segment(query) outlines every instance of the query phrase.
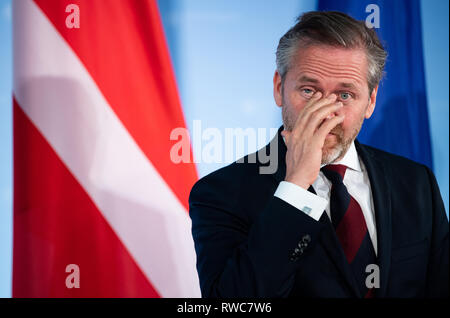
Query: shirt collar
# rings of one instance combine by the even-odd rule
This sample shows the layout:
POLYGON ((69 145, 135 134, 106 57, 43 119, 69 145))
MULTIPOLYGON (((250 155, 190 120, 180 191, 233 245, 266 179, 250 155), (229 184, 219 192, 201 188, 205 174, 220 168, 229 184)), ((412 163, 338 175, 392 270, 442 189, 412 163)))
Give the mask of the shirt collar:
MULTIPOLYGON (((332 164, 340 164, 345 166, 353 170, 360 171, 362 171, 358 156, 355 145, 353 140, 350 146, 343 158, 341 160, 337 162, 333 162, 332 164)), ((323 167, 323 166, 324 165, 320 166, 323 167)))

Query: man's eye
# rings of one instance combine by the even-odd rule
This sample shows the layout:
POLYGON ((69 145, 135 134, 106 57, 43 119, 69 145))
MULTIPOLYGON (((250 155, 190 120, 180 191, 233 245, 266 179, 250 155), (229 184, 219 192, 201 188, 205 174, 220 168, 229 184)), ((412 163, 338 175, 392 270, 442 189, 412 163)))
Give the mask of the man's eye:
POLYGON ((302 88, 302 92, 306 94, 304 95, 306 95, 310 96, 314 94, 314 91, 311 89, 304 88, 303 90, 302 88))
POLYGON ((347 100, 352 96, 348 93, 340 93, 340 98, 343 100, 347 100))

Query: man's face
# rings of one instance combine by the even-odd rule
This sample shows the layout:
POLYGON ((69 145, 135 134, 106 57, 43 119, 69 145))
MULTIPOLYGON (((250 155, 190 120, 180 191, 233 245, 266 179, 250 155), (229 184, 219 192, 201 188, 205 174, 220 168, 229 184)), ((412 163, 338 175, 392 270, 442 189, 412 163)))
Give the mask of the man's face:
POLYGON ((292 130, 301 111, 315 92, 320 91, 323 99, 333 93, 337 96, 336 101, 341 101, 345 106, 332 115, 346 114, 343 122, 334 128, 326 138, 322 152, 322 164, 327 164, 342 159, 352 142, 360 131, 364 118, 369 118, 372 114, 375 106, 377 87, 369 94, 367 83, 367 59, 364 51, 360 49, 347 49, 324 46, 313 46, 300 50, 293 58, 291 66, 282 85, 280 76, 276 71, 274 79, 274 95, 277 105, 282 107, 282 112, 284 127, 288 132, 292 130))

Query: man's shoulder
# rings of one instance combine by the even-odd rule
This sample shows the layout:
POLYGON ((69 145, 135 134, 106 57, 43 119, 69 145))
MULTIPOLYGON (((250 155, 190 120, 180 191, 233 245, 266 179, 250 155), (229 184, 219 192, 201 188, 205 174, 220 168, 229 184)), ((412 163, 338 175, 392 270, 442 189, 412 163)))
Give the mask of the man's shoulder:
POLYGON ((394 154, 387 151, 376 148, 375 147, 359 143, 358 143, 357 147, 359 155, 363 155, 364 159, 369 160, 375 160, 382 164, 383 168, 389 172, 398 176, 410 177, 412 178, 417 177, 418 174, 422 176, 425 174, 431 173, 430 172, 429 168, 425 165, 400 155, 394 154))
POLYGON ((199 179, 192 188, 189 199, 190 204, 197 201, 212 200, 219 198, 217 197, 225 198, 231 202, 238 202, 240 197, 248 197, 253 195, 256 189, 260 190, 268 183, 275 185, 275 179, 269 174, 262 174, 260 169, 262 165, 258 162, 254 162, 252 158, 253 153, 242 158, 199 179))

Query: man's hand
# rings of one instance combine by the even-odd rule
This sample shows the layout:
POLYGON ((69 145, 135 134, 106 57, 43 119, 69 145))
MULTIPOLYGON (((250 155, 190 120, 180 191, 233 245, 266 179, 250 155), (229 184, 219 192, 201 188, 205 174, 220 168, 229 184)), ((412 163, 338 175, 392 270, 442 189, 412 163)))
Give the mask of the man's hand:
POLYGON ((315 181, 319 173, 322 157, 322 149, 325 143, 325 139, 330 131, 344 120, 344 115, 336 116, 332 116, 344 105, 340 102, 336 102, 336 94, 331 94, 326 98, 320 99, 322 94, 318 91, 308 102, 298 115, 294 128, 290 132, 285 130, 281 133, 285 140, 287 148, 286 161, 286 175, 285 180, 306 189, 315 181))

